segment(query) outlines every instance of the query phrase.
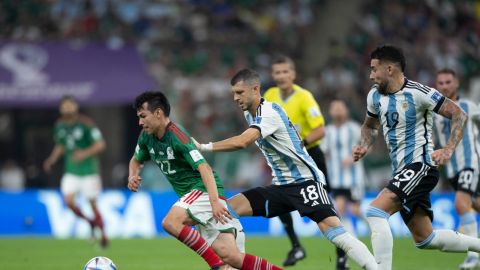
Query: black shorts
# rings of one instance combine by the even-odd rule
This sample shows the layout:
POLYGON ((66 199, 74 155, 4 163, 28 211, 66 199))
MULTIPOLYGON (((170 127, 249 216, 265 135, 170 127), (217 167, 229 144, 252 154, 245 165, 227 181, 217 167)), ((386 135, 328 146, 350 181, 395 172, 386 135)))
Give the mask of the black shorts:
POLYGON ((462 170, 453 177, 449 179, 448 180, 455 191, 462 191, 467 193, 471 195, 473 195, 477 192, 478 186, 478 178, 475 174, 473 169, 468 168, 462 170))
POLYGON ((422 208, 428 215, 433 222, 433 212, 431 209, 430 193, 434 188, 438 182, 439 177, 439 173, 436 167, 432 167, 424 163, 417 162, 408 165, 394 175, 387 186, 387 188, 396 194, 399 198, 402 204, 403 209, 400 212, 405 224, 407 224, 413 216, 417 207, 422 208))
POLYGON ((337 215, 333 205, 326 191, 321 183, 311 180, 305 182, 282 185, 271 185, 264 187, 253 188, 242 193, 249 201, 253 211, 253 216, 261 216, 269 218, 274 217, 297 210, 301 216, 306 216, 317 223, 328 217, 337 215))
POLYGON ((342 196, 346 197, 348 201, 353 202, 358 202, 362 199, 350 189, 344 188, 332 188, 331 190, 331 194, 333 198, 338 198, 336 197, 342 196))
POLYGON ((315 146, 307 150, 308 154, 310 155, 316 164, 318 168, 322 171, 325 176, 326 185, 324 186, 327 191, 328 192, 332 191, 331 190, 329 182, 325 159, 323 152, 320 148, 319 146, 315 146))

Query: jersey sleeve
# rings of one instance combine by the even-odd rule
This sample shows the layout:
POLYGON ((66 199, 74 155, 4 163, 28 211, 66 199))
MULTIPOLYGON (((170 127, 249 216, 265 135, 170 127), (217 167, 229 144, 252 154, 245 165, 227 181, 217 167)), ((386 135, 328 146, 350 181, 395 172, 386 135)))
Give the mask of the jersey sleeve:
POLYGON ((325 121, 320 109, 320 107, 313 96, 309 91, 305 96, 302 103, 302 109, 304 113, 304 115, 310 127, 315 128, 319 126, 323 126, 325 123, 325 121))
MULTIPOLYGON (((254 117, 250 125, 251 128, 255 128, 260 131, 263 138, 265 138, 271 135, 278 130, 279 124, 283 122, 280 118, 278 113, 274 110, 270 108, 265 108, 265 105, 262 109, 262 115, 254 117)), ((272 103, 272 107, 276 106, 277 110, 283 110, 278 104, 272 103)))
POLYGON ((137 141, 137 145, 136 146, 134 155, 136 160, 142 162, 150 160, 150 154, 147 147, 145 135, 142 133, 141 133, 137 141))
POLYGON ((199 165, 206 162, 205 158, 203 156, 200 152, 196 147, 191 138, 188 142, 182 142, 178 139, 172 139, 175 141, 173 142, 174 146, 173 148, 177 155, 178 153, 193 169, 197 169, 199 165))
POLYGON ((379 114, 374 104, 374 95, 376 95, 376 88, 372 88, 368 94, 367 97, 367 115, 374 118, 378 118, 379 117, 378 113, 379 114))
POLYGON ((475 122, 480 122, 480 106, 475 103, 471 102, 469 102, 469 117, 475 122))
POLYGON ((54 133, 53 135, 55 144, 65 146, 65 131, 61 129, 60 125, 57 123, 54 127, 54 133))
POLYGON ((428 109, 437 113, 444 102, 445 101, 445 97, 437 90, 433 88, 428 87, 424 86, 430 91, 422 91, 420 90, 416 92, 420 99, 422 104, 428 109))
POLYGON ((101 132, 98 127, 94 126, 88 127, 89 135, 94 143, 95 142, 103 140, 103 137, 101 132))

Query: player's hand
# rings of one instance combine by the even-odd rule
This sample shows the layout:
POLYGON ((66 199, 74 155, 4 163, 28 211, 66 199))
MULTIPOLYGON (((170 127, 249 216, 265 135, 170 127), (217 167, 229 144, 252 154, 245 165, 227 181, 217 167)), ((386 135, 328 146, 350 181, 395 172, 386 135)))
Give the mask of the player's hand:
POLYGON ((203 152, 212 152, 213 150, 213 143, 211 142, 207 144, 202 144, 197 141, 192 137, 192 140, 197 148, 198 149, 203 152))
POLYGON ((350 167, 354 162, 353 157, 346 157, 346 158, 342 160, 342 166, 346 168, 350 167))
POLYGON ((364 146, 358 146, 358 145, 353 147, 352 156, 354 161, 357 161, 364 157, 367 154, 368 148, 364 146))
POLYGON ((451 157, 453 153, 453 150, 447 147, 446 148, 438 149, 434 151, 431 155, 432 160, 438 165, 442 165, 446 163, 451 157))
POLYGON ((73 152, 73 158, 72 156, 73 161, 79 162, 87 158, 88 157, 88 153, 84 150, 75 150, 74 154, 73 152))
POLYGON ((212 210, 214 219, 221 223, 222 224, 224 224, 228 223, 229 219, 231 220, 232 219, 231 215, 226 207, 220 203, 221 202, 217 200, 215 201, 211 201, 212 210))
POLYGON ((200 151, 201 149, 201 145, 195 138, 191 137, 191 138, 195 145, 200 151))
POLYGON ((46 159, 43 164, 43 168, 46 173, 50 173, 51 170, 54 163, 49 159, 46 159))
POLYGON ((127 188, 128 187, 131 191, 136 192, 138 191, 141 185, 142 178, 138 175, 132 175, 134 176, 129 176, 127 188))

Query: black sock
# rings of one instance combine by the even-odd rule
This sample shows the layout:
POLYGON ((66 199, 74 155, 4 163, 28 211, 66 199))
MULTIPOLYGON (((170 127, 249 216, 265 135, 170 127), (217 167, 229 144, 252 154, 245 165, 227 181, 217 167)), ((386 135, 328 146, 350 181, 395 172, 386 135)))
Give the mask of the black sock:
POLYGON ((345 258, 346 256, 346 254, 344 250, 340 248, 337 247, 336 250, 337 255, 337 259, 341 258, 345 258))
POLYGON ((279 216, 279 217, 283 224, 286 232, 291 242, 293 248, 301 246, 297 236, 294 230, 293 223, 293 221, 290 213, 286 213, 279 216))

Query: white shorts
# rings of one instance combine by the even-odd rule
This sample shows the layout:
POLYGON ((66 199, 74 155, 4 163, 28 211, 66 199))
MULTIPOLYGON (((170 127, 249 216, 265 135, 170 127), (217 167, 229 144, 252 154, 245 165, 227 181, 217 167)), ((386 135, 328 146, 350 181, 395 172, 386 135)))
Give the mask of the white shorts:
POLYGON ((95 175, 79 176, 73 174, 67 173, 62 176, 61 182, 61 191, 63 195, 76 194, 80 194, 84 196, 88 199, 95 199, 101 192, 102 188, 102 184, 99 175, 95 175))
MULTIPOLYGON (((207 242, 210 246, 214 242, 220 233, 233 232, 236 238, 237 246, 241 252, 245 252, 245 238, 243 228, 239 220, 235 218, 224 224, 218 222, 214 219, 208 193, 197 190, 192 190, 191 192, 181 197, 174 205, 186 209, 190 217, 199 223, 197 227, 201 235, 207 242)), ((228 207, 224 198, 220 200, 223 206, 228 207)))

